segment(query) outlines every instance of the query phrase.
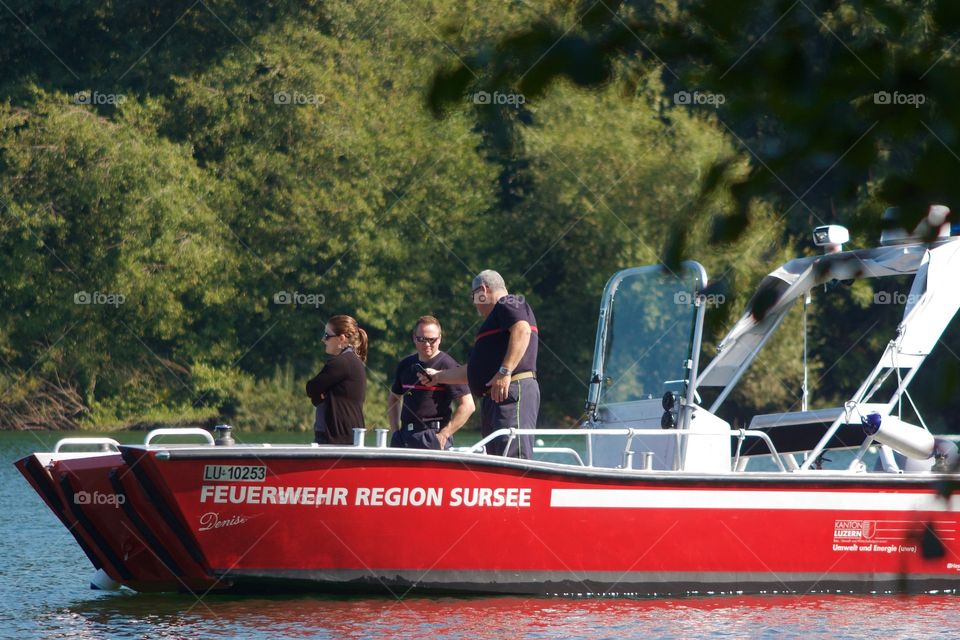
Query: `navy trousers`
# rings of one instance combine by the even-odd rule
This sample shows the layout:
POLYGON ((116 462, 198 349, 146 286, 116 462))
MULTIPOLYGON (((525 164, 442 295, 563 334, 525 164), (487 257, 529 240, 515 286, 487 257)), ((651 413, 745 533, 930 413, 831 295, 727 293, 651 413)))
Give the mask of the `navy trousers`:
MULTIPOLYGON (((496 403, 487 395, 481 399, 481 432, 484 437, 501 428, 526 428, 533 429, 537 427, 540 402, 540 391, 538 382, 534 377, 510 382, 508 396, 504 402, 496 403)), ((533 435, 522 435, 514 439, 507 454, 509 457, 532 458, 533 435)), ((506 435, 487 444, 487 454, 503 455, 509 439, 506 435)))

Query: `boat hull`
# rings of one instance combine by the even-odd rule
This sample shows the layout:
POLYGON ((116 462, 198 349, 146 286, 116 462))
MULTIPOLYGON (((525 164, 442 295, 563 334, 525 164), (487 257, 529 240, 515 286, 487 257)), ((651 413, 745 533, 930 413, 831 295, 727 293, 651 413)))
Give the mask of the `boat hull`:
MULTIPOLYGON (((281 590, 384 591, 400 596, 411 591, 593 595, 656 595, 701 593, 953 591, 960 582, 960 562, 955 541, 958 519, 950 502, 937 496, 933 476, 862 474, 720 474, 706 475, 591 469, 466 454, 302 448, 164 448, 124 447, 113 475, 124 474, 131 507, 142 514, 137 541, 144 549, 125 577, 101 560, 109 576, 138 590, 209 589, 266 592, 281 590), (176 558, 179 572, 157 569, 162 554, 176 558)), ((118 526, 103 510, 86 515, 94 527, 107 532, 118 526)), ((103 534, 102 546, 115 539, 103 534)))
POLYGON ((137 480, 139 473, 125 464, 119 452, 106 455, 82 456, 72 455, 48 460, 37 456, 29 456, 17 462, 17 467, 79 544, 96 570, 102 570, 114 581, 138 591, 153 592, 189 591, 200 592, 216 586, 217 581, 198 552, 191 554, 184 542, 190 539, 169 526, 155 496, 144 491, 144 484, 137 480))

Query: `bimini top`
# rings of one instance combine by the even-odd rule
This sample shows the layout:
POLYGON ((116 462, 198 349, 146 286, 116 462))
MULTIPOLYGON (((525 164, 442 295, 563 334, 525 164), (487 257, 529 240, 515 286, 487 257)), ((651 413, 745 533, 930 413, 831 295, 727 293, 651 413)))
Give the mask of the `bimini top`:
POLYGON ((746 312, 719 344, 718 353, 697 379, 698 387, 726 387, 735 384, 795 302, 813 288, 831 281, 898 276, 916 274, 896 338, 900 342, 898 352, 926 356, 960 305, 960 288, 950 282, 960 274, 960 243, 958 238, 950 238, 931 244, 912 244, 848 251, 791 260, 766 276, 749 302, 746 312))

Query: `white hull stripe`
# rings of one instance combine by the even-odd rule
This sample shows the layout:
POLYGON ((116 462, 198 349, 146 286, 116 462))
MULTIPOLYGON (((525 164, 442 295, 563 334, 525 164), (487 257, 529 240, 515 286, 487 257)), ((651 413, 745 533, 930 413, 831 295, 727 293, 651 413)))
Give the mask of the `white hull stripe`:
POLYGON ((613 489, 552 489, 550 507, 664 509, 785 510, 900 511, 904 512, 925 511, 943 512, 960 509, 960 497, 952 496, 949 505, 947 501, 932 494, 863 492, 718 490, 646 490, 613 489))

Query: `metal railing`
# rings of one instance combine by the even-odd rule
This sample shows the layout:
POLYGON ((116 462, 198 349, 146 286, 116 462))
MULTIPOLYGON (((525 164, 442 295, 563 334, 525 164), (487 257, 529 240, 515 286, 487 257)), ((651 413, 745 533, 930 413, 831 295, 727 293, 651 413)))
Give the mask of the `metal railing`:
POLYGON ((60 439, 56 444, 52 453, 59 453, 65 446, 99 446, 101 451, 107 451, 110 447, 114 451, 119 451, 119 442, 111 438, 103 437, 70 437, 60 439))
MULTIPOLYGON (((682 430, 646 429, 629 428, 617 429, 530 429, 507 428, 498 430, 485 437, 472 446, 455 448, 452 450, 471 453, 485 453, 485 446, 500 437, 507 437, 507 442, 504 448, 504 456, 508 452, 514 440, 520 435, 543 436, 577 436, 586 437, 586 465, 577 454, 577 461, 583 466, 593 467, 593 439, 586 436, 625 436, 623 455, 623 468, 630 468, 627 463, 632 459, 632 449, 633 439, 637 436, 671 437, 684 436, 725 436, 721 433, 701 432, 682 430)), ((770 456, 781 472, 787 471, 768 434, 761 431, 745 429, 737 429, 730 432, 729 437, 738 438, 737 452, 731 468, 735 468, 736 463, 739 459, 743 439, 750 437, 757 438, 764 442, 768 448, 770 456)), ((534 452, 552 452, 534 447, 534 452)))
POLYGON ((206 440, 208 445, 215 445, 215 440, 208 430, 200 428, 161 428, 152 430, 148 433, 143 444, 146 446, 150 445, 153 439, 159 436, 166 435, 187 436, 194 435, 202 437, 206 440))
MULTIPOLYGON (((452 451, 486 454, 486 445, 499 438, 506 437, 507 442, 504 448, 504 456, 516 439, 521 435, 540 436, 569 436, 585 438, 586 463, 576 449, 569 447, 533 447, 534 453, 549 454, 561 454, 571 456, 578 466, 594 467, 594 436, 624 437, 621 468, 633 469, 633 441, 637 436, 670 437, 694 436, 733 437, 738 439, 736 452, 733 458, 731 469, 735 469, 739 461, 743 441, 748 437, 757 438, 764 442, 772 459, 781 472, 788 471, 767 433, 761 431, 745 429, 730 430, 729 434, 678 430, 628 428, 612 429, 591 428, 587 429, 526 429, 509 428, 497 430, 471 446, 451 448, 452 451)), ((203 428, 162 428, 150 431, 145 437, 144 445, 150 445, 156 437, 165 435, 176 436, 201 436, 209 446, 215 444, 213 436, 203 428)), ((54 453, 60 452, 64 446, 99 445, 102 450, 112 449, 118 452, 120 444, 111 438, 87 437, 63 438, 55 444, 54 453)), ((377 429, 377 449, 387 449, 387 429, 377 429)), ((363 447, 363 430, 357 429, 355 435, 354 447, 363 447)), ((642 469, 650 470, 649 461, 645 461, 642 469)))
MULTIPOLYGON (((60 439, 54 446, 53 453, 60 453, 65 447, 84 446, 99 446, 101 451, 119 451, 120 444, 116 439, 105 437, 70 437, 60 439)), ((144 440, 144 446, 150 445, 155 438, 166 435, 171 436, 201 436, 210 446, 215 444, 214 438, 207 430, 200 428, 158 428, 147 433, 144 440)))

